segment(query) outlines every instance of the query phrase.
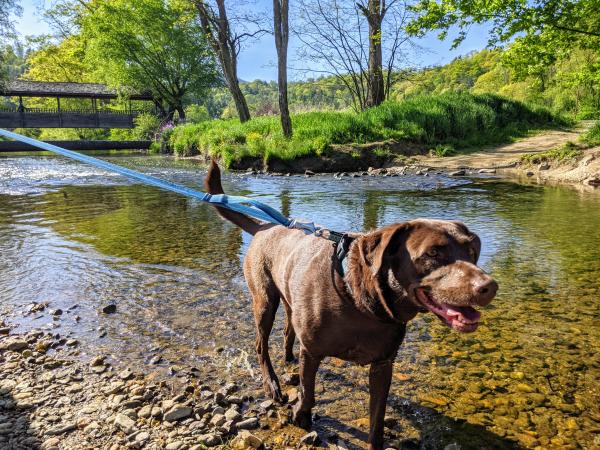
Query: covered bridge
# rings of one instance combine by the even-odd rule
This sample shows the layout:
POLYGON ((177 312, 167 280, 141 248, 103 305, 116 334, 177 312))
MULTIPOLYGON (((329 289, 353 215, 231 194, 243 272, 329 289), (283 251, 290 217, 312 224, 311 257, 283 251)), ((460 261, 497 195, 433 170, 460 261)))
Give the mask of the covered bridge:
POLYGON ((48 82, 17 80, 9 83, 6 88, 0 95, 18 99, 17 105, 0 105, 0 128, 134 128, 133 119, 143 111, 131 109, 131 100, 153 101, 151 93, 134 93, 127 96, 128 102, 127 108, 119 110, 98 107, 98 100, 110 100, 118 98, 118 93, 109 89, 105 85, 92 83, 48 82), (56 98, 56 108, 29 108, 24 106, 23 97, 56 98), (89 107, 78 109, 70 109, 61 108, 61 102, 63 98, 90 99, 89 107))

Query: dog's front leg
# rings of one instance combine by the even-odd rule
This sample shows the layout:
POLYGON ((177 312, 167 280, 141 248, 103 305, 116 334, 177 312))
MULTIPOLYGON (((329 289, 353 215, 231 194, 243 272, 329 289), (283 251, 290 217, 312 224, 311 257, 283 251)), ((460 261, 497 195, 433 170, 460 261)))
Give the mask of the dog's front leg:
POLYGON ((311 411, 315 401, 315 379, 321 359, 312 356, 302 347, 300 350, 299 360, 300 382, 300 386, 299 399, 293 409, 293 420, 296 425, 305 429, 310 429, 312 424, 311 411))
POLYGON ((368 450, 383 450, 383 444, 384 420, 386 405, 390 387, 393 367, 393 360, 387 360, 372 363, 370 367, 369 380, 370 402, 369 400, 370 420, 370 432, 368 442, 368 450))

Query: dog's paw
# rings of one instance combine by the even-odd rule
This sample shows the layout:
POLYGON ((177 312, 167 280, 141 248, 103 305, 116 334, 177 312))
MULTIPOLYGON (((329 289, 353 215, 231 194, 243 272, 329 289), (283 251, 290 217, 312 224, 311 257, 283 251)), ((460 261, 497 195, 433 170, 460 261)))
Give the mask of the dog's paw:
POLYGON ((300 410, 300 403, 297 403, 293 409, 292 422, 297 426, 306 430, 310 429, 312 425, 312 419, 310 411, 304 411, 300 410))
POLYGON ((279 384, 274 380, 264 381, 263 385, 266 395, 273 400, 279 403, 284 403, 284 398, 281 391, 279 384))

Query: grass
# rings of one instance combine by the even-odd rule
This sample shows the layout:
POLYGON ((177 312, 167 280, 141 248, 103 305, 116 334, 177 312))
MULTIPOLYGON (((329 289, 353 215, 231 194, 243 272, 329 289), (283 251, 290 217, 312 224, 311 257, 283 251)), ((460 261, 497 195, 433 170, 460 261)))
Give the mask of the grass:
POLYGON ((564 119, 556 117, 546 110, 494 95, 475 95, 464 93, 448 93, 439 95, 426 95, 416 96, 401 102, 388 101, 378 107, 360 113, 344 112, 312 112, 293 115, 294 136, 288 140, 282 136, 278 116, 259 117, 242 124, 236 120, 224 120, 182 125, 168 132, 164 137, 175 154, 182 156, 204 154, 221 157, 226 166, 246 158, 267 160, 274 157, 283 160, 292 160, 299 157, 326 155, 335 144, 359 144, 382 141, 404 141, 426 145, 445 154, 452 148, 463 148, 503 142, 525 134, 530 130, 566 124, 564 119))
POLYGON ((590 128, 586 133, 581 136, 580 140, 585 144, 590 147, 600 146, 600 120, 595 125, 590 128))
POLYGON ((527 165, 539 164, 542 162, 561 162, 577 158, 583 154, 582 150, 575 144, 571 142, 568 142, 560 147, 543 152, 533 153, 529 153, 521 156, 521 162, 527 165))

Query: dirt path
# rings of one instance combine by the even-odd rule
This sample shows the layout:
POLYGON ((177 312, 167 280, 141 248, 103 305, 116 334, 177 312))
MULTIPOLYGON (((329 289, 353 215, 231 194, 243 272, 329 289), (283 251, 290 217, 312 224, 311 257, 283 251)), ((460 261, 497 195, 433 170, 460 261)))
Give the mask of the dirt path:
POLYGON ((449 171, 464 170, 466 171, 496 173, 503 176, 514 178, 524 177, 540 183, 556 183, 582 185, 594 187, 600 185, 600 147, 584 149, 581 156, 576 159, 565 161, 546 161, 540 164, 528 165, 521 163, 521 157, 526 154, 541 153, 561 146, 569 142, 577 143, 580 135, 587 131, 595 121, 583 121, 577 127, 567 130, 557 130, 549 131, 525 138, 513 143, 495 147, 489 147, 467 154, 449 157, 418 156, 413 158, 414 162, 420 166, 449 171))
POLYGON ((472 153, 444 158, 427 156, 417 157, 419 163, 432 167, 449 169, 470 168, 480 169, 485 168, 504 168, 512 166, 523 154, 544 152, 569 142, 576 142, 581 134, 591 127, 594 121, 584 121, 576 128, 568 130, 556 130, 548 131, 522 139, 516 142, 495 147, 487 147, 472 153))

